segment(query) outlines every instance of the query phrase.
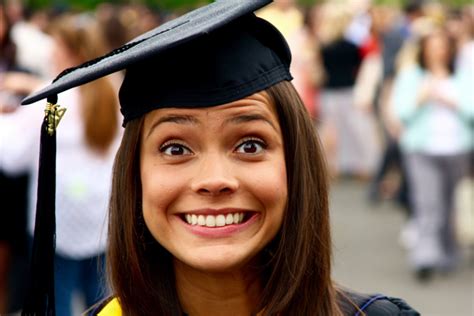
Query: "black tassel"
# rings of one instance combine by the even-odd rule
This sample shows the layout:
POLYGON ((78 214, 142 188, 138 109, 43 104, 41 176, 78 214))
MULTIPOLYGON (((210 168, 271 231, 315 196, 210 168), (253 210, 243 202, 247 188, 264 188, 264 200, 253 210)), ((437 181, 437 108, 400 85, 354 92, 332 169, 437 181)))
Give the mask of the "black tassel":
POLYGON ((54 128, 52 129, 51 117, 56 117, 55 107, 52 116, 49 110, 49 106, 57 103, 57 96, 48 99, 48 106, 46 115, 41 128, 41 134, 38 181, 36 213, 36 218, 33 244, 30 267, 30 275, 26 298, 22 313, 23 316, 55 316, 54 273, 55 231, 55 195, 56 173, 56 133, 55 128, 58 122, 54 121, 54 128))

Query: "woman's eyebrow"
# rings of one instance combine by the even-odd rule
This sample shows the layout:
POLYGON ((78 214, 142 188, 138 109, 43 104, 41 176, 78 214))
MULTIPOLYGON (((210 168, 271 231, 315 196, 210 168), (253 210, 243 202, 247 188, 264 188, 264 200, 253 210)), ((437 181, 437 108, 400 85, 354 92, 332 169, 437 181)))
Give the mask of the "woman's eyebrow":
POLYGON ((238 124, 250 122, 255 121, 262 121, 269 124, 275 131, 278 131, 272 121, 263 115, 259 114, 241 114, 243 115, 239 115, 231 117, 226 120, 223 125, 230 123, 234 124, 238 124))
POLYGON ((161 117, 153 123, 148 132, 147 137, 149 137, 155 128, 164 123, 186 124, 196 125, 199 124, 199 120, 196 118, 192 116, 188 115, 182 115, 170 114, 172 115, 168 115, 161 117))

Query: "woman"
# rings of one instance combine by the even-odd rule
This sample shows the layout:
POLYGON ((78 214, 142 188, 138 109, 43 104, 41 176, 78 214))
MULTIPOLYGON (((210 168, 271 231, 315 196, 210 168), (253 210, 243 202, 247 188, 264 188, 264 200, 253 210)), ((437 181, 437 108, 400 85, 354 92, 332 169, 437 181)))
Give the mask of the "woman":
POLYGON ((299 97, 290 83, 282 82, 268 89, 238 101, 204 111, 200 109, 189 110, 159 109, 128 123, 122 144, 117 156, 110 219, 109 265, 114 292, 119 298, 125 315, 146 315, 152 313, 167 315, 180 315, 184 312, 190 315, 275 315, 342 315, 348 313, 339 304, 350 310, 354 308, 343 301, 349 295, 337 290, 330 278, 331 257, 326 177, 323 156, 309 117, 299 97), (263 117, 250 122, 244 121, 233 126, 221 129, 226 119, 253 112, 260 113, 263 117), (170 118, 181 122, 155 124, 170 118), (227 139, 237 140, 229 149, 227 139), (204 128, 206 134, 196 138, 189 135, 201 134, 204 128), (135 208, 142 204, 143 214, 135 208), (166 141, 171 134, 180 136, 166 141), (226 143, 225 151, 218 148, 226 143), (198 121, 189 125, 189 119, 198 121), (155 153, 158 144, 160 153, 155 153))
POLYGON ((396 79, 393 93, 394 111, 403 124, 403 130, 400 141, 408 174, 408 182, 411 192, 414 211, 411 226, 415 235, 409 256, 413 267, 419 280, 424 281, 431 279, 435 270, 453 270, 459 260, 459 252, 453 227, 454 214, 453 193, 460 178, 466 174, 469 161, 468 153, 472 145, 472 131, 470 125, 474 116, 472 105, 474 102, 471 91, 472 75, 454 71, 455 46, 445 31, 437 29, 430 32, 421 39, 418 61, 415 67, 403 69, 396 79))
MULTIPOLYGON (((310 118, 289 80, 290 52, 281 34, 270 24, 250 13, 268 1, 218 1, 146 34, 122 49, 76 69, 92 74, 109 72, 119 66, 114 61, 127 63, 127 70, 119 95, 126 130, 115 161, 109 223, 108 267, 113 298, 100 306, 91 314, 108 315, 309 315, 332 315, 353 314, 365 300, 336 289, 330 277, 331 258, 325 169, 324 162, 310 118), (160 44, 171 37, 175 39, 172 44, 160 44), (109 71, 103 69, 104 63, 111 65, 109 71), (152 47, 159 51, 151 55, 152 47)), ((374 299, 373 311, 387 310, 397 311, 410 309, 401 302, 374 299)), ((66 88, 74 84, 66 75, 57 81, 66 88)), ((54 93, 47 89, 31 98, 35 99, 54 93)), ((69 78, 82 80, 72 72, 69 78)))
MULTIPOLYGON (((111 211, 110 251, 109 255, 112 281, 129 301, 131 306, 123 306, 132 314, 136 306, 148 307, 153 300, 171 296, 175 302, 189 294, 188 286, 199 279, 215 286, 215 290, 228 292, 222 285, 231 285, 238 295, 252 294, 252 301, 245 295, 234 302, 247 309, 244 314, 250 314, 259 304, 257 298, 268 296, 261 307, 290 299, 288 292, 299 291, 281 285, 301 282, 298 290, 311 289, 320 294, 321 306, 331 311, 335 309, 335 293, 329 277, 330 253, 325 247, 329 242, 326 189, 325 177, 322 159, 318 159, 315 168, 309 152, 321 155, 315 138, 303 148, 297 148, 298 135, 312 136, 311 123, 290 83, 282 83, 269 89, 267 93, 258 93, 233 103, 213 108, 209 112, 185 110, 181 112, 196 118, 201 122, 190 128, 183 124, 163 124, 151 133, 152 125, 175 110, 159 110, 127 124, 122 147, 117 156, 111 211), (228 213, 233 216, 233 225, 242 232, 214 232, 222 229, 202 229, 201 216, 207 215, 205 225, 214 220, 210 215, 225 216, 227 221, 228 213), (292 179, 294 165, 286 168, 283 143, 290 145, 285 154, 299 160, 294 164, 305 170, 313 170, 312 174, 303 173, 310 185, 302 187, 292 179), (252 110, 263 117, 250 122, 243 121, 222 131, 218 141, 211 142, 227 117, 238 117, 239 109, 244 116, 252 110), (152 213, 154 204, 163 205, 187 211, 177 215, 183 219, 178 223, 169 215, 152 213), (174 269, 176 276, 176 293, 172 287, 163 289, 164 293, 155 292, 156 281, 173 276, 174 269), (153 147, 158 139, 164 139, 176 133, 180 134, 180 138, 163 143, 160 148, 161 161, 153 159, 153 147), (302 210, 300 214, 294 213, 294 220, 282 223, 286 202, 302 210), (213 155, 214 146, 218 148, 224 139, 231 139, 236 145, 213 155), (123 285, 125 273, 129 274, 132 266, 139 279, 123 285), (207 132, 194 142, 183 135, 198 133, 203 125, 207 132), (181 227, 185 218, 195 232, 193 237, 181 227), (277 110, 281 114, 287 112, 289 122, 279 123, 277 110), (134 204, 124 203, 130 196, 118 192, 128 192, 137 199, 134 204), (168 177, 163 177, 163 172, 179 179, 167 185, 168 177), (301 267, 306 265, 321 267, 312 273, 301 267), (289 105, 298 101, 298 111, 290 111, 289 105), (135 209, 135 203, 143 204, 143 215, 135 209), (283 138, 281 127, 291 123, 292 130, 288 127, 283 138), (291 272, 285 280, 276 276, 283 272, 291 272), (159 232, 162 225, 169 225, 165 234, 159 232), (230 161, 222 161, 218 156, 229 155, 230 161), (117 226, 117 221, 126 222, 128 227, 117 226), (316 228, 304 227, 316 222, 320 224, 316 228), (129 230, 137 233, 123 236, 123 232, 129 230), (163 182, 152 180, 160 174, 163 182), (304 125, 299 130, 295 125, 296 121, 304 125), (164 193, 171 198, 159 201, 164 193), (309 212, 316 207, 326 211, 309 212), (186 197, 191 189, 195 196, 186 197), (152 168, 158 162, 163 168, 152 168), (295 249, 290 254, 282 249, 295 249), (206 235, 217 235, 212 238, 199 236, 206 235), (263 283, 269 293, 263 293, 263 283), (196 156, 202 156, 205 160, 201 162, 196 156), (191 284, 185 281, 189 278, 194 280, 191 284), (312 192, 316 187, 323 192, 312 192), (282 225, 288 232, 280 231, 282 225), (132 248, 124 250, 124 244, 132 248), (143 292, 152 294, 148 298, 143 292)), ((306 297, 296 294, 291 305, 312 304, 319 298, 311 298, 311 302, 298 302, 306 297)), ((237 307, 223 301, 229 309, 227 315, 237 307)), ((188 313, 200 311, 189 305, 188 313)), ((152 307, 156 312, 156 303, 152 307)))

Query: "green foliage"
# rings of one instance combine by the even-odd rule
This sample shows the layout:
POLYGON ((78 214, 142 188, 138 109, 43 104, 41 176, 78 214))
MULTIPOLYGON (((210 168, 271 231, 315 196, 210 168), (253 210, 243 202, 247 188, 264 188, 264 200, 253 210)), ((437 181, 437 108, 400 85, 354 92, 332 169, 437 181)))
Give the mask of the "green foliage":
MULTIPOLYGON (((465 6, 471 4, 473 4, 472 0, 439 0, 437 1, 431 1, 434 2, 438 2, 446 6, 447 7, 460 7, 465 6)), ((376 4, 381 4, 397 6, 401 6, 408 2, 407 0, 374 0, 375 5, 376 4)))
POLYGON ((154 7, 158 7, 164 9, 175 9, 192 8, 204 5, 213 1, 197 0, 148 0, 146 1, 145 1, 149 6, 154 7))
MULTIPOLYGON (((438 2, 443 4, 447 6, 448 7, 461 7, 474 4, 473 0, 433 0, 433 2, 438 2)), ((409 0, 373 0, 373 3, 377 5, 378 4, 390 5, 399 7, 406 3, 409 0)), ((327 2, 324 0, 297 0, 299 4, 307 7, 312 5, 316 3, 320 3, 327 2)), ((329 1, 338 1, 338 0, 326 0, 329 1)), ((343 1, 344 0, 340 0, 339 1, 343 1)))
MULTIPOLYGON (((94 9, 99 3, 104 2, 103 0, 24 0, 27 6, 33 8, 49 8, 53 7, 65 9, 88 10, 94 9)), ((135 3, 144 4, 153 8, 168 10, 183 9, 190 9, 211 2, 211 0, 109 0, 106 2, 117 3, 135 3)), ((439 0, 439 2, 451 7, 461 7, 473 3, 472 0, 439 0)), ((398 6, 403 4, 408 0, 374 0, 374 4, 384 4, 398 6)), ((302 5, 307 7, 317 3, 321 3, 325 0, 296 0, 302 5)))
MULTIPOLYGON (((92 10, 99 4, 106 1, 100 0, 25 0, 26 6, 36 9, 41 8, 52 8, 52 7, 65 9, 86 10, 92 10)), ((210 0, 127 0, 108 0, 107 2, 119 4, 128 3, 143 4, 153 8, 157 8, 167 10, 180 9, 193 8, 211 2, 210 0)))

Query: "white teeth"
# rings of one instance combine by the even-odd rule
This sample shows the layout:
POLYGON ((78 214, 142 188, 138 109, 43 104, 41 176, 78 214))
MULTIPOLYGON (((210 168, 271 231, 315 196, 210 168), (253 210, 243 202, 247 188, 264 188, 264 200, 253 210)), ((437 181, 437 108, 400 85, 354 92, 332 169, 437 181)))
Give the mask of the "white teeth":
POLYGON ((215 220, 216 226, 225 226, 226 222, 226 217, 223 215, 218 215, 216 218, 216 222, 215 220))
POLYGON ((229 213, 229 214, 226 215, 225 224, 230 225, 231 223, 232 225, 234 221, 233 220, 233 215, 229 213))
POLYGON ((232 214, 230 213, 226 215, 220 214, 216 216, 212 215, 203 215, 189 214, 185 214, 185 219, 188 224, 193 225, 203 226, 210 227, 222 227, 227 225, 238 224, 242 223, 244 218, 244 213, 234 213, 232 214))
POLYGON ((198 222, 196 223, 200 226, 204 226, 206 224, 206 220, 204 216, 203 215, 199 215, 198 218, 198 222))
POLYGON ((206 218, 206 226, 209 227, 215 227, 216 225, 216 220, 215 216, 209 215, 206 218))

